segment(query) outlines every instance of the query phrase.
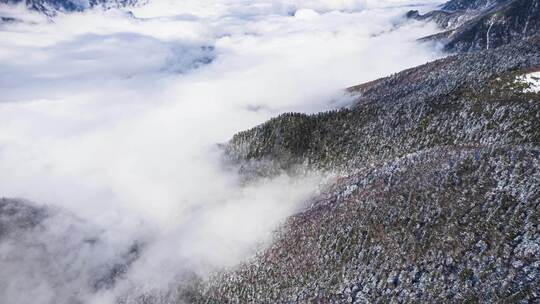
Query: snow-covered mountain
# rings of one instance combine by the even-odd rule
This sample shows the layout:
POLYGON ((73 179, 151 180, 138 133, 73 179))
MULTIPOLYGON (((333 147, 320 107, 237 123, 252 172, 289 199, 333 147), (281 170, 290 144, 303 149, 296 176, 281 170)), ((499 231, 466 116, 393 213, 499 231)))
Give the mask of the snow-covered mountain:
POLYGON ((199 303, 537 303, 540 295, 540 236, 539 232, 540 174, 540 96, 537 92, 535 75, 540 69, 540 47, 538 1, 517 0, 513 1, 450 1, 440 10, 421 16, 414 12, 409 12, 408 17, 433 20, 450 31, 431 37, 445 43, 445 49, 458 54, 348 89, 356 98, 352 108, 310 115, 298 113, 284 114, 254 128, 237 134, 224 148, 231 161, 239 165, 243 173, 251 177, 272 175, 281 170, 295 175, 306 166, 340 173, 340 178, 324 193, 312 200, 309 208, 290 218, 278 233, 272 246, 235 270, 219 274, 208 283, 196 285, 188 295, 199 303))
POLYGON ((0 3, 11 4, 24 4, 27 8, 49 15, 53 15, 57 12, 68 12, 81 11, 90 8, 100 7, 106 9, 113 8, 128 7, 142 3, 142 0, 1 0, 0 3))
POLYGON ((439 34, 425 38, 426 41, 437 41, 443 43, 445 50, 454 52, 473 51, 497 47, 511 42, 529 37, 538 33, 540 29, 540 2, 536 0, 501 0, 459 1, 449 1, 438 10, 420 16, 417 11, 411 11, 407 16, 420 20, 433 20, 446 30, 439 34))
MULTIPOLYGON (((150 213, 169 225, 152 227, 148 238, 140 220, 119 227, 136 227, 136 235, 113 229, 121 218, 92 210, 97 219, 84 220, 63 209, 44 206, 17 199, 0 199, 0 271, 5 273, 0 284, 0 297, 11 299, 8 304, 33 303, 34 295, 50 295, 43 303, 85 303, 110 303, 114 304, 335 303, 534 303, 540 302, 540 39, 539 0, 452 0, 425 15, 412 10, 389 28, 375 28, 376 33, 414 30, 415 26, 428 26, 434 30, 408 39, 442 43, 442 50, 429 43, 417 44, 445 57, 391 75, 346 88, 347 107, 312 114, 287 112, 233 136, 228 142, 215 146, 219 168, 235 175, 221 184, 218 174, 197 162, 201 157, 174 158, 188 146, 191 133, 198 137, 203 124, 213 129, 223 128, 223 120, 203 121, 204 116, 213 114, 233 121, 227 107, 241 108, 242 116, 265 111, 267 103, 242 105, 238 91, 248 90, 250 100, 261 101, 277 77, 263 77, 264 85, 253 88, 247 79, 258 76, 252 68, 260 58, 245 51, 254 45, 265 61, 287 45, 311 41, 297 34, 314 19, 321 19, 333 29, 325 34, 321 26, 313 36, 325 36, 325 43, 337 34, 337 25, 350 15, 337 9, 326 15, 312 9, 294 10, 287 6, 269 5, 263 0, 254 7, 224 7, 219 3, 204 12, 192 1, 198 15, 175 11, 171 15, 137 19, 128 26, 155 25, 158 20, 172 20, 175 30, 193 27, 195 32, 218 36, 211 47, 180 41, 165 28, 154 27, 135 35, 122 32, 78 35, 70 42, 61 41, 57 57, 42 55, 58 46, 39 47, 10 68, 13 73, 23 67, 22 75, 40 87, 70 80, 69 87, 112 73, 121 80, 110 76, 87 92, 82 85, 65 99, 86 105, 76 109, 89 121, 76 125, 68 107, 53 111, 44 120, 31 105, 48 108, 47 101, 33 100, 23 105, 24 115, 54 123, 65 116, 86 134, 94 123, 107 132, 93 133, 83 143, 68 140, 79 135, 63 125, 57 126, 62 144, 52 159, 44 158, 56 141, 45 139, 45 148, 25 156, 12 175, 31 174, 19 169, 39 167, 38 174, 54 175, 56 166, 73 153, 91 152, 60 167, 68 178, 54 180, 55 191, 78 177, 76 167, 100 157, 107 166, 82 166, 81 171, 100 195, 88 198, 86 187, 67 189, 88 205, 106 206, 112 197, 127 205, 151 202, 140 213, 150 213), (302 180, 314 172, 325 177, 327 184, 298 199, 305 203, 283 216, 278 227, 254 255, 231 262, 215 244, 234 249, 247 243, 242 237, 226 238, 227 234, 253 234, 292 194, 284 187, 303 188, 291 181, 302 180), (140 93, 154 104, 138 107, 145 119, 121 108, 113 110, 128 116, 129 125, 114 124, 111 132, 101 120, 90 120, 95 112, 83 102, 98 90, 116 91, 119 86, 128 87, 128 102, 119 93, 95 107, 115 107, 116 99, 135 104, 140 93), (153 78, 164 77, 175 89, 163 95, 167 105, 177 98, 183 102, 152 113, 165 86, 153 78), (276 32, 262 44, 258 39, 269 24, 293 38, 279 45, 276 32), (209 78, 222 78, 221 70, 236 70, 232 81, 206 87, 209 78), (264 207, 262 216, 237 216, 256 207, 260 199, 264 207), (39 79, 27 76, 36 70, 24 61, 31 57, 41 65, 39 79), (237 32, 230 32, 217 20, 220 13, 226 18, 237 32), (155 134, 166 132, 180 145, 174 150, 167 140, 155 134), (203 188, 189 193, 166 191, 170 188, 203 188), (223 264, 210 264, 198 256, 207 254, 223 264), (104 65, 95 53, 113 53, 104 65), (191 21, 201 19, 210 20, 209 29, 191 21), (194 126, 174 124, 181 119, 198 122, 194 126), (70 63, 67 78, 57 66, 70 63), (110 184, 115 184, 129 195, 124 199, 110 184), (235 13, 250 21, 248 26, 231 16, 235 13), (208 96, 202 102, 190 103, 194 95, 208 96), (141 48, 144 52, 123 53, 115 50, 141 48), (158 28, 165 33, 158 39, 149 35, 158 28), (227 89, 240 78, 241 84, 231 93, 227 89), (228 105, 222 108, 207 101, 216 99, 228 105), (86 41, 106 41, 100 49, 86 41), (271 10, 269 21, 260 16, 265 9, 271 10), (279 180, 274 189, 258 187, 279 180), (194 69, 194 74, 165 73, 194 69), (167 209, 164 204, 171 195, 173 208, 167 209), (291 32, 293 20, 299 21, 300 28, 291 32), (221 225, 227 215, 235 225, 221 225), (280 192, 277 200, 261 200, 280 192), (248 61, 249 70, 241 70, 242 61, 248 61), (145 285, 150 276, 158 285, 145 285), (192 77, 193 81, 184 85, 180 80, 192 77), (181 171, 181 182, 171 176, 181 171), (159 158, 175 159, 163 165, 159 158), (180 205, 192 199, 200 204, 180 205), (130 81, 146 90, 136 91, 130 81), (226 57, 233 52, 242 53, 237 57, 226 57), (165 52, 166 61, 155 55, 165 52), (188 112, 202 105, 205 110, 188 112), (156 179, 162 182, 147 188, 156 179)), ((23 5, 47 15, 96 8, 128 7, 142 3, 135 0, 0 0, 4 3, 23 5)), ((286 65, 293 65, 318 48, 310 45, 306 53, 288 52, 285 65, 277 68, 280 78, 286 65)), ((347 27, 347 37, 354 37, 347 54, 370 56, 353 48, 360 36, 347 27)), ((82 14, 59 14, 74 24, 82 14)), ((336 63, 317 69, 313 74, 327 74, 336 63)), ((39 195, 51 191, 38 180, 39 195)), ((14 124, 6 126, 14 133, 21 126, 14 124)), ((400 62, 404 60, 402 49, 397 49, 400 62)), ((303 91, 316 90, 313 86, 302 86, 303 91)), ((11 152, 9 160, 20 158, 11 152)), ((9 143, 0 147, 10 151, 9 143)))

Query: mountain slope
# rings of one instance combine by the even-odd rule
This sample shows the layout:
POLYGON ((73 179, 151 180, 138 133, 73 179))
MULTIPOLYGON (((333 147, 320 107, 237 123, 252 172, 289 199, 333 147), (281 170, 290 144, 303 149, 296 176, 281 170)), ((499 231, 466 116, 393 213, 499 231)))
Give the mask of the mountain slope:
POLYGON ((538 33, 540 28, 540 2, 536 0, 507 0, 505 1, 452 1, 443 6, 442 10, 431 12, 422 16, 415 12, 409 12, 408 17, 423 20, 433 20, 448 30, 444 32, 422 39, 428 41, 438 41, 444 44, 444 49, 453 52, 467 52, 499 47, 506 44, 532 36, 538 33))
MULTIPOLYGON (((192 285, 172 286, 169 291, 128 292, 118 303, 336 303, 406 302, 411 303, 467 302, 540 303, 540 96, 525 79, 540 69, 540 36, 533 35, 538 21, 535 1, 452 0, 438 11, 422 16, 411 12, 411 18, 435 20, 449 31, 428 39, 444 41, 448 51, 466 52, 347 89, 356 99, 350 108, 316 114, 286 113, 254 128, 237 134, 222 147, 225 159, 248 179, 283 174, 300 175, 306 171, 333 172, 337 177, 321 194, 308 202, 310 206, 290 218, 276 231, 273 243, 237 268, 224 271, 203 282, 193 273, 192 285)), ((112 288, 138 258, 143 248, 136 244, 121 244, 119 254, 99 259, 81 269, 68 267, 71 260, 86 260, 79 249, 98 257, 109 245, 101 238, 98 230, 60 212, 21 201, 2 199, 0 203, 0 249, 7 247, 7 262, 1 269, 32 278, 32 262, 37 261, 45 272, 38 280, 64 287, 68 294, 59 294, 57 302, 76 303, 85 299, 79 288, 93 292, 112 288), (83 283, 73 281, 82 271, 83 283), (22 264, 30 269, 12 269, 22 264)), ((78 6, 69 1, 28 1, 36 10, 71 11, 113 2, 95 1, 86 6, 78 6)), ((21 293, 9 289, 11 282, 0 282, 0 294, 21 293)))
POLYGON ((540 70, 540 39, 535 37, 495 49, 449 57, 350 89, 359 98, 351 109, 311 115, 285 114, 251 130, 237 134, 224 148, 230 160, 240 165, 242 171, 249 176, 275 174, 284 171, 294 174, 307 168, 337 171, 340 177, 304 211, 292 217, 278 230, 271 246, 235 270, 218 274, 208 282, 193 286, 187 297, 193 303, 355 303, 378 302, 534 302, 539 300, 540 290, 540 96, 530 91, 520 75, 540 70))
POLYGON ((340 180, 307 210, 289 219, 270 248, 234 272, 216 276, 210 284, 199 288, 204 296, 195 300, 200 303, 323 303, 474 302, 530 303, 540 299, 540 258, 539 209, 540 150, 509 146, 494 148, 472 147, 443 147, 408 155, 391 162, 364 169, 340 180))
POLYGON ((358 95, 353 108, 312 115, 296 114, 285 114, 252 129, 235 135, 225 149, 229 159, 239 164, 243 171, 255 174, 267 174, 268 170, 293 170, 306 164, 311 168, 347 171, 367 162, 377 162, 388 160, 421 150, 443 145, 521 144, 540 142, 539 98, 538 94, 524 92, 522 85, 516 82, 516 76, 540 68, 540 38, 535 38, 497 49, 446 58, 366 84, 351 88, 351 92, 358 95))
POLYGON ((440 9, 448 11, 469 10, 477 10, 489 8, 508 1, 509 0, 452 0, 445 3, 440 9))

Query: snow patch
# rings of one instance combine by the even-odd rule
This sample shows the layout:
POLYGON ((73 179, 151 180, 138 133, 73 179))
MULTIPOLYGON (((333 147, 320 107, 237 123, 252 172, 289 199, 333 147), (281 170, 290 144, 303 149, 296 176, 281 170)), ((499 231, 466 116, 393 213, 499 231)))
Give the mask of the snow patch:
POLYGON ((528 88, 524 89, 524 92, 529 93, 539 93, 540 91, 540 70, 539 72, 535 72, 519 76, 517 80, 522 83, 528 84, 528 88))

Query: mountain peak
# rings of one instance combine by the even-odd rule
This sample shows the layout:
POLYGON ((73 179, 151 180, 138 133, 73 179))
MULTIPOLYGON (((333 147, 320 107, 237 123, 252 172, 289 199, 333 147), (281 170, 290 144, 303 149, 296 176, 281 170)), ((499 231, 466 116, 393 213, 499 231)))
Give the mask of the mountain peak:
POLYGON ((499 47, 514 41, 525 39, 534 35, 540 30, 540 6, 538 0, 480 0, 474 1, 457 0, 446 3, 441 9, 422 15, 414 11, 408 12, 407 17, 413 19, 434 21, 446 31, 424 38, 423 41, 434 41, 441 42, 444 46, 444 50, 451 52, 468 52, 499 47))

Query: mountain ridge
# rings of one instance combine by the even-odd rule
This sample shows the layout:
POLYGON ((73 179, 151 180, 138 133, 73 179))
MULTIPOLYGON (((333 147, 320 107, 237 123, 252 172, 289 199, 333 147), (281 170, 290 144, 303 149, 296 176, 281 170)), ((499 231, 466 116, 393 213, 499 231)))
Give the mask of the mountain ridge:
POLYGON ((500 0, 496 1, 450 1, 440 9, 421 16, 417 11, 410 11, 406 17, 418 20, 434 21, 446 31, 420 39, 424 41, 434 41, 442 44, 445 51, 454 52, 469 52, 498 47, 514 41, 533 36, 540 30, 540 3, 536 0, 500 0))
POLYGON ((48 16, 53 16, 59 12, 75 12, 93 8, 99 8, 106 9, 128 7, 142 4, 145 0, 88 0, 84 1, 76 0, 0 0, 0 3, 15 5, 22 4, 28 8, 28 9, 42 13, 48 16))
POLYGON ((319 169, 339 168, 347 170, 347 166, 354 166, 359 163, 383 160, 437 145, 461 143, 478 144, 482 142, 501 141, 520 138, 530 142, 540 142, 540 134, 534 133, 540 126, 534 122, 534 113, 539 113, 538 103, 528 103, 528 99, 538 100, 538 94, 526 93, 515 80, 517 76, 540 67, 540 38, 536 37, 527 41, 522 41, 494 50, 488 50, 478 53, 453 56, 401 72, 348 90, 356 96, 352 108, 311 115, 296 113, 284 114, 252 129, 236 134, 224 148, 227 158, 240 166, 240 170, 255 175, 265 175, 265 169, 293 170, 306 164, 319 169), (509 112, 517 114, 503 117, 514 123, 534 123, 535 127, 516 126, 509 128, 504 126, 506 122, 494 118, 497 108, 499 112, 509 105, 508 100, 514 100, 516 108, 509 112), (530 120, 518 120, 517 108, 533 115, 530 120), (466 111, 470 117, 451 120, 446 118, 460 115, 459 111, 466 111), (502 83, 509 85, 507 89, 499 89, 502 83), (512 93, 511 99, 504 96, 512 93), (528 130, 520 135, 520 130, 528 130))
MULTIPOLYGON (((462 47, 448 50, 458 54, 347 89, 355 98, 351 107, 317 114, 285 113, 249 130, 238 133, 222 147, 227 160, 249 179, 282 174, 301 175, 307 170, 333 171, 338 177, 324 193, 311 201, 310 207, 291 217, 278 229, 271 245, 238 268, 218 273, 207 282, 199 282, 179 296, 180 301, 199 303, 330 303, 502 302, 527 303, 540 301, 540 175, 540 95, 521 79, 540 70, 540 35, 525 35, 505 41, 493 48, 462 47)), ((457 9, 495 9, 504 1, 452 1, 443 7, 457 9)))
MULTIPOLYGON (((245 177, 245 181, 285 174, 302 177, 307 171, 331 173, 337 176, 298 213, 288 218, 275 232, 273 241, 253 257, 232 269, 221 270, 206 281, 195 275, 164 292, 117 299, 117 303, 221 303, 405 303, 428 302, 462 303, 495 302, 527 303, 540 301, 540 96, 524 78, 540 69, 540 36, 527 31, 536 31, 536 23, 528 23, 526 31, 521 31, 527 18, 537 20, 537 6, 527 12, 509 9, 538 2, 525 0, 492 1, 486 0, 452 0, 436 11, 423 15, 410 11, 408 18, 438 22, 444 32, 422 41, 440 41, 454 55, 347 89, 354 101, 350 107, 315 114, 285 113, 251 129, 235 134, 230 141, 220 146, 225 163, 245 177), (496 43, 487 43, 485 21, 502 12, 508 13, 490 28, 503 38, 492 37, 496 43), (504 33, 518 33, 504 40, 504 33), (517 27, 508 25, 510 19, 517 27)), ((61 213, 20 200, 0 199, 0 241, 27 237, 29 231, 44 232, 40 223, 61 213)), ((142 244, 129 244, 113 262, 107 260, 89 286, 96 290, 107 290, 128 271, 144 249, 142 244)), ((75 244, 90 242, 90 249, 99 250, 99 238, 74 239, 75 244)), ((46 260, 48 244, 40 244, 46 260)))

